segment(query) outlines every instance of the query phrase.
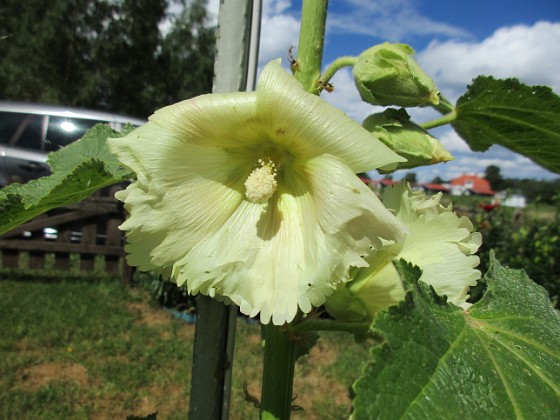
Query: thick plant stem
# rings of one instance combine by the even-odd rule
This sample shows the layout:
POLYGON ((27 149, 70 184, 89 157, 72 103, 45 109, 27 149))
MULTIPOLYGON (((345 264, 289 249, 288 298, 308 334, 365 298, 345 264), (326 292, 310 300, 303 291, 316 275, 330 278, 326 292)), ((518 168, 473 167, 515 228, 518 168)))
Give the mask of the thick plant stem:
MULTIPOLYGON (((296 343, 277 326, 269 324, 265 328, 265 347, 261 407, 261 419, 272 419, 285 420, 290 418, 295 362, 296 343)), ((319 94, 323 84, 319 82, 322 63, 323 50, 328 3, 328 0, 304 0, 302 4, 302 14, 297 59, 291 66, 295 77, 309 93, 319 94)))
POLYGON ((293 382, 295 362, 295 342, 277 326, 270 324, 264 327, 265 348, 264 349, 264 363, 262 393, 261 402, 261 419, 275 419, 282 420, 289 419, 292 405, 292 398, 293 382))
POLYGON ((306 0, 302 2, 302 13, 301 24, 297 56, 297 64, 293 67, 294 75, 301 83, 308 92, 318 94, 321 89, 321 84, 319 83, 322 61, 326 19, 327 15, 328 0, 306 0))

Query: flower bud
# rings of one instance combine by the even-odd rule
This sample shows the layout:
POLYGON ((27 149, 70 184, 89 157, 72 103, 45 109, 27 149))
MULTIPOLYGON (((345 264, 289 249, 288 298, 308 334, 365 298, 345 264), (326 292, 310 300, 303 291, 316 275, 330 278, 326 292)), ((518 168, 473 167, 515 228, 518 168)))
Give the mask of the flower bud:
POLYGON ((363 52, 354 66, 353 73, 356 86, 363 100, 371 104, 386 106, 395 105, 405 107, 424 106, 432 104, 436 106, 439 102, 438 91, 433 81, 412 58, 414 51, 411 47, 405 44, 398 44, 384 43, 373 47, 363 52))
POLYGON ((408 160, 405 162, 399 162, 395 169, 395 165, 379 168, 380 173, 392 172, 396 169, 408 169, 420 166, 424 166, 449 161, 454 159, 452 155, 447 151, 437 139, 432 136, 424 129, 410 121, 408 113, 403 109, 398 110, 394 109, 388 109, 381 113, 372 114, 364 120, 363 127, 365 128, 392 150, 408 160))

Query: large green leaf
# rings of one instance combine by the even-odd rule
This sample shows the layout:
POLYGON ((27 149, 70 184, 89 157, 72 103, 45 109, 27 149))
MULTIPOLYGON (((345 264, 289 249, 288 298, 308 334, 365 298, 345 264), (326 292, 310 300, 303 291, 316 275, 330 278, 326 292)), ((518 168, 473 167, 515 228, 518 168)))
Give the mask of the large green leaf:
POLYGON ((400 261, 396 266, 410 292, 403 303, 378 315, 371 328, 385 337, 386 341, 372 350, 373 362, 367 365, 355 386, 356 397, 354 403, 356 419, 442 418, 493 419, 560 419, 560 316, 552 307, 545 290, 530 280, 523 271, 504 268, 494 259, 485 278, 487 289, 482 299, 466 311, 447 303, 423 282, 417 282, 421 271, 400 261))
POLYGON ((474 151, 486 151, 492 144, 497 144, 528 157, 543 167, 557 173, 560 173, 560 97, 552 92, 551 88, 540 86, 527 86, 515 79, 497 80, 491 77, 480 76, 474 80, 465 94, 456 102, 457 118, 452 124, 456 131, 469 145, 474 151))
POLYGON ((97 125, 88 131, 83 138, 53 153, 49 154, 48 161, 52 171, 51 175, 23 184, 12 184, 0 190, 0 235, 5 233, 32 218, 50 209, 67 205, 83 200, 97 190, 105 186, 120 182, 131 177, 131 172, 121 166, 118 160, 109 152, 106 141, 110 137, 117 137, 122 136, 134 129, 131 125, 120 133, 114 131, 107 125, 97 125))

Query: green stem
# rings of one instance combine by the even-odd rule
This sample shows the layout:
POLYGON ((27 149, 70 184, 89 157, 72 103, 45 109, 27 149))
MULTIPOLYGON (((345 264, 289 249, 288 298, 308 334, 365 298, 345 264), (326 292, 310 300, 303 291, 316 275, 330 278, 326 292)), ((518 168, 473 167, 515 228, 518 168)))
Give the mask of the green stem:
POLYGON ((265 326, 264 331, 265 342, 263 379, 261 403, 261 419, 272 419, 285 420, 290 418, 295 360, 295 342, 290 339, 290 337, 277 326, 270 324, 265 326))
POLYGON ((445 115, 444 116, 422 124, 420 124, 421 127, 427 130, 451 123, 455 120, 457 119, 457 113, 455 109, 454 108, 451 112, 445 115))
POLYGON ((320 73, 322 65, 322 61, 328 0, 306 0, 302 2, 302 12, 300 34, 297 55, 297 65, 293 67, 294 75, 309 93, 319 94, 321 86, 317 83, 320 78, 320 73))
POLYGON ((337 331, 346 332, 354 334, 363 334, 368 332, 371 325, 370 321, 362 322, 350 322, 330 320, 320 319, 306 319, 289 330, 296 334, 309 331, 337 331))
MULTIPOLYGON (((261 419, 290 419, 295 361, 295 342, 277 326, 267 325, 265 329, 265 347, 261 405, 261 419)), ((297 63, 292 65, 294 76, 309 93, 319 94, 321 86, 318 82, 321 70, 328 0, 304 0, 302 4, 302 11, 300 33, 297 58, 297 63)))
POLYGON ((438 105, 432 105, 432 107, 442 114, 444 115, 452 112, 456 109, 455 108, 441 93, 439 93, 439 97, 440 101, 438 105))
POLYGON ((337 71, 345 67, 351 67, 355 65, 358 60, 358 57, 348 56, 344 56, 337 59, 329 65, 321 75, 319 81, 320 79, 321 85, 318 87, 321 89, 327 84, 337 71))

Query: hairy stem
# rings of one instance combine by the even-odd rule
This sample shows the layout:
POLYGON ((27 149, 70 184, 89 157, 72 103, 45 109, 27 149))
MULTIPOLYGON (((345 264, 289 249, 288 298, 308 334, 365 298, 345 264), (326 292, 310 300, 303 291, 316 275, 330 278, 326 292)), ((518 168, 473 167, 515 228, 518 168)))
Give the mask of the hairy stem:
POLYGON ((293 67, 294 75, 301 83, 308 92, 316 94, 320 93, 320 87, 317 82, 319 81, 321 71, 326 20, 328 4, 328 0, 306 0, 302 2, 302 14, 299 41, 297 55, 297 64, 293 67))
POLYGON ((338 70, 345 67, 350 67, 354 66, 358 59, 358 57, 348 56, 344 56, 337 59, 329 65, 321 75, 320 78, 320 82, 318 89, 322 90, 325 86, 331 79, 338 70))

